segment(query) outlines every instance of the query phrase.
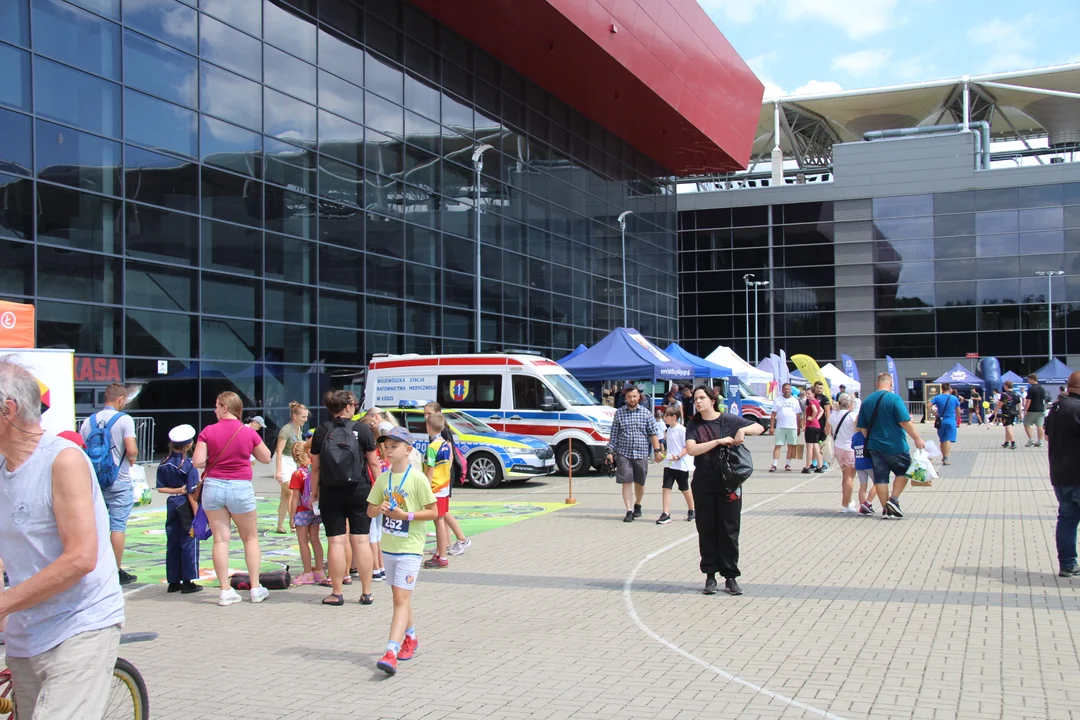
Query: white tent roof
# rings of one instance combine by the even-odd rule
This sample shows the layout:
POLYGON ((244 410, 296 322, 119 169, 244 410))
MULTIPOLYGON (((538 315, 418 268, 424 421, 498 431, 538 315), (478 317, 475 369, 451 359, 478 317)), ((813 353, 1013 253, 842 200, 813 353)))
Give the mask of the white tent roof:
POLYGON ((771 372, 764 372, 754 367, 745 361, 729 347, 720 345, 704 359, 708 361, 731 369, 734 374, 742 380, 749 383, 767 383, 772 381, 773 377, 771 372))
POLYGON ((833 392, 837 392, 840 384, 844 385, 848 391, 861 391, 861 384, 846 374, 841 370, 831 363, 821 367, 821 371, 828 381, 830 388, 833 392))

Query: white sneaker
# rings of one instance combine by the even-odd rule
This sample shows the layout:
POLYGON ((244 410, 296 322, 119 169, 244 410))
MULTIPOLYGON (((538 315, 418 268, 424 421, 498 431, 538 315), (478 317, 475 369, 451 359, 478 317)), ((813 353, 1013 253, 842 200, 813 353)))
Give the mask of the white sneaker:
POLYGON ((243 601, 241 597, 236 591, 231 588, 221 590, 219 594, 219 600, 218 602, 219 606, 226 606, 243 601))
POLYGON ((856 506, 850 505, 842 508, 840 511, 841 514, 857 514, 858 510, 856 506))
POLYGON ((258 587, 252 588, 250 592, 250 599, 252 603, 260 603, 268 597, 269 593, 268 589, 261 585, 258 587))
POLYGON ((448 548, 447 553, 449 555, 462 555, 471 545, 471 539, 467 539, 463 541, 456 541, 448 548))

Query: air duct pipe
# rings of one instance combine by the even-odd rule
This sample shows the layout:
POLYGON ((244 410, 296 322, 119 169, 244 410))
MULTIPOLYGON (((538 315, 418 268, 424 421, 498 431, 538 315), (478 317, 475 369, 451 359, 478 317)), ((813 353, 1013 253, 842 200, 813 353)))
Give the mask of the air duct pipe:
MULTIPOLYGON (((963 132, 967 130, 963 123, 941 125, 922 126, 871 131, 864 133, 863 137, 866 142, 879 139, 907 137, 918 135, 951 132, 963 132)), ((989 169, 990 161, 990 127, 987 121, 973 121, 968 124, 971 130, 975 130, 976 164, 977 169, 989 169)))

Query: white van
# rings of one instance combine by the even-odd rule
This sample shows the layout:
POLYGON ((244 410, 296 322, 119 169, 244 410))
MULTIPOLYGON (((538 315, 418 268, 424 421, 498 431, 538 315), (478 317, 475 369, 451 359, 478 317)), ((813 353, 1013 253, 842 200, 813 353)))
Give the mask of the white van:
POLYGON ((363 403, 364 410, 376 406, 387 409, 436 401, 445 409, 463 410, 498 431, 530 436, 548 443, 554 449, 559 471, 565 473, 571 465, 575 473, 603 465, 615 410, 601 404, 568 372, 554 361, 540 356, 521 354, 473 354, 469 355, 375 355, 369 363, 363 403))

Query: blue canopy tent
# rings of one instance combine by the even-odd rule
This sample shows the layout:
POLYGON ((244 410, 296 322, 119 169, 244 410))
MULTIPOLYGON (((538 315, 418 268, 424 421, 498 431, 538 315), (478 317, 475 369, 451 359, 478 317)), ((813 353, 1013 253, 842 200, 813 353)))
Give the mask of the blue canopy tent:
POLYGON ((618 327, 592 347, 572 358, 558 362, 581 382, 592 381, 634 379, 690 380, 694 378, 694 368, 669 356, 643 337, 637 330, 618 327))
POLYGON ((1067 366, 1055 357, 1051 361, 1035 372, 1035 374, 1041 384, 1054 385, 1065 385, 1072 370, 1067 366))
POLYGON ((981 388, 985 388, 985 382, 965 368, 959 362, 948 371, 940 377, 935 380, 936 383, 949 383, 954 386, 963 388, 972 386, 981 388))
POLYGON ((664 349, 665 353, 673 359, 691 366, 694 370, 694 378, 727 378, 733 374, 731 369, 708 361, 687 351, 676 343, 672 342, 664 349))
POLYGON ((1018 375, 1014 372, 1008 371, 1001 376, 1002 384, 1006 381, 1012 381, 1014 385, 1019 384, 1027 385, 1028 383, 1027 379, 1018 375))
POLYGON ((573 351, 556 362, 561 363, 570 360, 587 351, 588 348, 583 344, 579 344, 573 351))

